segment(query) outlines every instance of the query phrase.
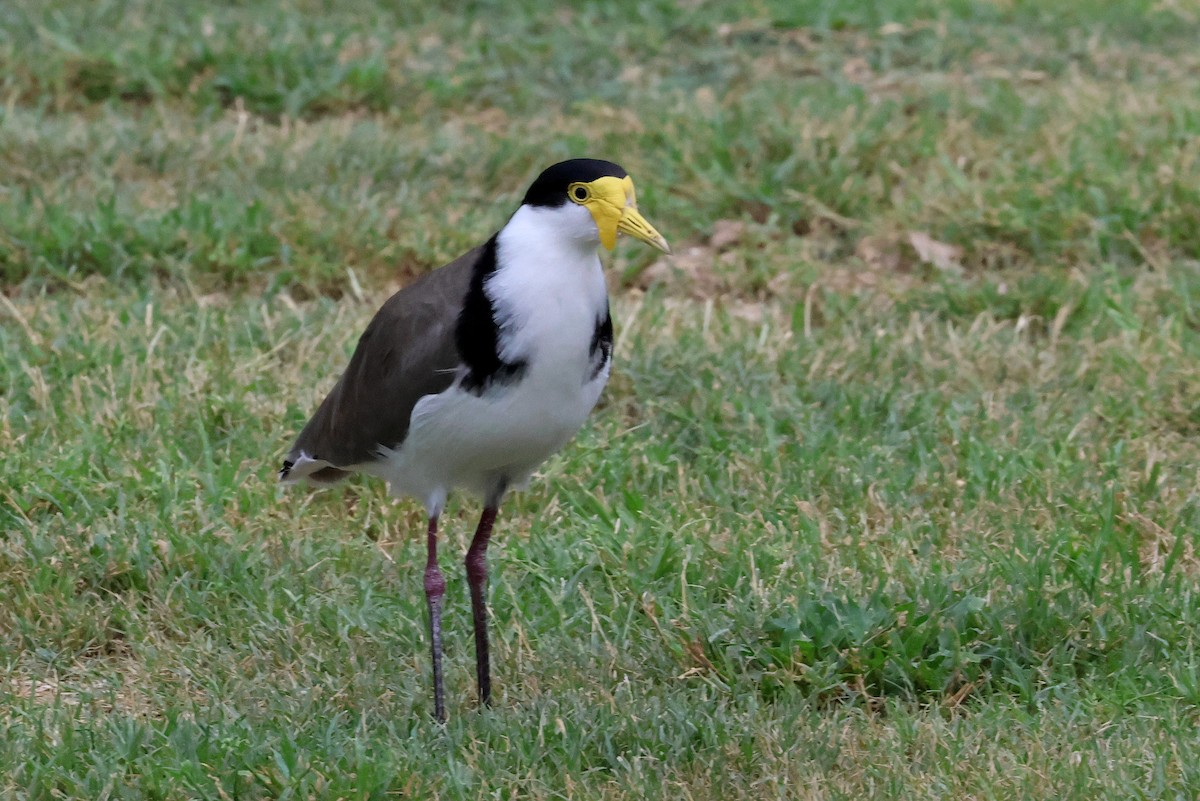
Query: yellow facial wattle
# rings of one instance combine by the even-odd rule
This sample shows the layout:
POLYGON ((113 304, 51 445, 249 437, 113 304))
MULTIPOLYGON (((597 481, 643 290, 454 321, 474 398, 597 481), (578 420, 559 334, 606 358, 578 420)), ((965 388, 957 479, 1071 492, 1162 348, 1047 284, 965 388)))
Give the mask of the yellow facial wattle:
POLYGON ((670 248, 666 240, 639 212, 636 205, 636 194, 631 177, 618 178, 613 176, 605 176, 589 182, 576 182, 568 185, 568 197, 574 202, 588 209, 597 225, 601 243, 606 249, 611 250, 615 247, 618 233, 625 233, 651 245, 669 254, 670 248))

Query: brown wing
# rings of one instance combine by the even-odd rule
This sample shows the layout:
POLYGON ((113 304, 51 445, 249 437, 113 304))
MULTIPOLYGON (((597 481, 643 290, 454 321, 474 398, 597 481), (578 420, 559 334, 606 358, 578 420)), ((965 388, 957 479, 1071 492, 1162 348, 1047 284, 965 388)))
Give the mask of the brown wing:
POLYGON ((454 341, 458 314, 468 290, 475 265, 482 248, 477 248, 396 293, 383 305, 362 334, 347 369, 294 442, 280 473, 280 480, 304 477, 319 482, 331 482, 347 476, 344 468, 378 459, 377 446, 396 447, 406 438, 412 410, 421 397, 443 391, 452 383, 461 360, 454 341), (302 453, 312 460, 328 463, 307 475, 289 475, 302 453))

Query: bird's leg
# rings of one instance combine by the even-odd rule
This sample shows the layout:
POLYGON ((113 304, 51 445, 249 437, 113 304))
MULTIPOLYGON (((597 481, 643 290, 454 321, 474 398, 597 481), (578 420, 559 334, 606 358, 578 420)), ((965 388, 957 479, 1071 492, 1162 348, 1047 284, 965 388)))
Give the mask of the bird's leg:
POLYGON ((440 723, 446 722, 442 668, 442 652, 441 619, 442 600, 445 590, 445 580, 439 568, 437 558, 437 516, 430 516, 427 537, 427 560, 424 576, 424 587, 429 609, 435 709, 435 718, 440 723))
POLYGON ((481 705, 490 705, 491 695, 486 599, 487 573, 486 552, 497 512, 496 506, 490 505, 483 510, 473 539, 465 559, 472 604, 476 651, 478 693, 481 705))

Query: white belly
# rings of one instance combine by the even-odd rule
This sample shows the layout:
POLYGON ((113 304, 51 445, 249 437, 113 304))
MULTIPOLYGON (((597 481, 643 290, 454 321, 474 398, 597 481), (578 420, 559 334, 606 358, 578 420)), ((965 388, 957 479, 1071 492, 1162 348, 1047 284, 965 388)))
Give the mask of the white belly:
POLYGON ((460 488, 485 498, 499 488, 522 486, 539 464, 562 447, 576 433, 596 403, 608 377, 608 365, 593 379, 585 383, 581 374, 564 376, 547 364, 540 369, 533 365, 523 378, 510 386, 493 388, 480 397, 455 386, 438 395, 424 397, 415 408, 408 436, 399 449, 385 452, 385 459, 370 466, 369 471, 387 480, 393 494, 413 496, 422 500, 431 511, 440 510, 450 489, 460 488))

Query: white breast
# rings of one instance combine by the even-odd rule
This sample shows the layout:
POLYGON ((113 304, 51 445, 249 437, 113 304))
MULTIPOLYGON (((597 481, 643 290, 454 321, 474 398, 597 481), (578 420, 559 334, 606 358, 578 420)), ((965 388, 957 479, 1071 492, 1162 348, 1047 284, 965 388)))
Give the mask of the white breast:
POLYGON ((590 351, 597 324, 607 312, 607 294, 595 243, 562 233, 579 233, 574 218, 581 211, 595 232, 586 210, 573 204, 560 209, 521 208, 500 233, 497 244, 497 268, 485 286, 500 321, 500 356, 507 362, 523 361, 527 367, 519 379, 509 384, 495 383, 480 396, 463 390, 456 384, 442 394, 424 397, 416 404, 407 440, 370 471, 388 480, 394 493, 412 495, 424 501, 432 513, 439 511, 450 488, 458 487, 486 497, 501 483, 521 486, 540 463, 564 445, 574 435, 596 403, 609 375, 607 364, 594 377, 590 351), (566 225, 552 215, 570 215, 566 225))

